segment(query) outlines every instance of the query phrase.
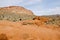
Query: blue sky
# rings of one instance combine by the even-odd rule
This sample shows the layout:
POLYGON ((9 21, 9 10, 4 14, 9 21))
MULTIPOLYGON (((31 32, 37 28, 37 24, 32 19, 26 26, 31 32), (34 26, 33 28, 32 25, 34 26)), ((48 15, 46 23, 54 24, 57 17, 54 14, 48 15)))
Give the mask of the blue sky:
POLYGON ((15 5, 18 6, 22 6, 33 11, 35 15, 49 15, 56 14, 60 14, 60 0, 0 0, 0 7, 10 6, 14 5, 15 7, 15 5))

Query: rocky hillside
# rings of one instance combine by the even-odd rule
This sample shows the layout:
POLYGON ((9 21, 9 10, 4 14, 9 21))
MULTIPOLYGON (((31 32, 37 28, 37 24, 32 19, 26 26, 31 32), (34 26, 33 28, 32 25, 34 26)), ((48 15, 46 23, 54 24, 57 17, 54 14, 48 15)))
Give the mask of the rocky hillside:
POLYGON ((25 24, 27 23, 28 24, 34 23, 35 24, 39 26, 44 24, 47 25, 56 25, 60 27, 60 15, 55 15, 43 16, 36 16, 32 13, 34 12, 30 12, 32 11, 26 9, 22 7, 16 6, 8 6, 10 7, 6 7, 0 8, 0 20, 6 20, 15 22, 18 21, 25 21, 24 25, 25 24), (26 22, 26 20, 27 20, 27 21, 26 22), (30 20, 30 23, 29 22, 30 20))
POLYGON ((0 40, 60 40, 60 15, 56 15, 42 16, 38 16, 34 15, 31 11, 26 9, 22 7, 16 6, 8 6, 10 7, 6 7, 0 8, 0 40))
POLYGON ((0 8, 0 20, 5 20, 16 21, 27 20, 31 20, 36 16, 32 14, 34 13, 33 12, 22 7, 16 6, 8 6, 10 7, 6 7, 0 8))

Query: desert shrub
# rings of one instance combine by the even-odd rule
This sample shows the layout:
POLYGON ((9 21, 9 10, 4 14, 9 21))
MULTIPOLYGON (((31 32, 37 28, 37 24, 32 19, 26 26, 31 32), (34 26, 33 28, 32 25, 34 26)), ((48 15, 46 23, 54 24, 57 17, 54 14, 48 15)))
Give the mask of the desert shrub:
POLYGON ((50 19, 44 23, 49 24, 56 25, 60 26, 60 15, 48 15, 50 16, 45 16, 43 17, 48 17, 50 19))
POLYGON ((4 20, 15 21, 13 22, 17 21, 26 20, 32 20, 34 16, 35 15, 31 15, 23 14, 11 13, 0 13, 0 20, 4 20))

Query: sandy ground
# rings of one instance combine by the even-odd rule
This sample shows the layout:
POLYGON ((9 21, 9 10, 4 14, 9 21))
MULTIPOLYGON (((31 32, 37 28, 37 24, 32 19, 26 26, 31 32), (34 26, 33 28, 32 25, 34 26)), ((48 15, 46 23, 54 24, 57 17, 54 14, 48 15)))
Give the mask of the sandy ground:
POLYGON ((43 27, 39 26, 32 24, 34 25, 31 25, 27 24, 29 25, 23 24, 21 23, 23 22, 14 22, 4 21, 0 21, 0 39, 1 40, 60 40, 60 31, 51 29, 52 28, 43 27), (5 35, 4 38, 1 34, 4 34, 2 35, 6 34, 5 35), (2 37, 1 38, 1 36, 2 36, 2 37), (7 39, 6 38, 7 36, 7 39))

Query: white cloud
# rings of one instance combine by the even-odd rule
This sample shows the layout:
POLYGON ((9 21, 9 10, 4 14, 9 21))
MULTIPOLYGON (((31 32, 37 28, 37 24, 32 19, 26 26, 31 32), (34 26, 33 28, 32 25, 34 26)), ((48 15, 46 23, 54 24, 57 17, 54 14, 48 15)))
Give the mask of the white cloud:
POLYGON ((52 8, 45 10, 39 9, 41 10, 37 9, 34 11, 32 11, 36 14, 34 15, 51 15, 60 14, 60 7, 55 7, 57 8, 54 8, 50 9, 52 8))
POLYGON ((26 6, 38 3, 39 1, 39 3, 43 0, 0 0, 0 7, 9 6, 15 5, 26 6))
POLYGON ((15 5, 21 2, 23 2, 23 0, 0 0, 0 7, 8 6, 15 5))
POLYGON ((26 5, 30 5, 35 4, 39 2, 39 3, 43 1, 41 0, 28 0, 28 1, 23 4, 26 5))
POLYGON ((56 12, 60 12, 60 7, 58 7, 54 8, 48 10, 54 12, 55 11, 56 12))
MULTIPOLYGON (((42 0, 25 0, 27 1, 21 0, 0 0, 0 7, 9 6, 16 5, 24 5, 25 6, 34 4, 42 2, 42 0), (21 3, 22 4, 20 4, 20 3, 21 3)), ((28 6, 28 9, 30 9, 35 13, 33 14, 40 15, 49 15, 56 14, 60 14, 60 7, 53 8, 45 9, 46 10, 42 9, 43 8, 39 6, 41 5, 36 6, 32 5, 35 6, 30 8, 28 6)))
POLYGON ((37 2, 41 2, 41 0, 0 0, 0 7, 8 6, 13 5, 20 5, 18 4, 22 5, 20 4, 21 2, 23 6, 24 4, 25 6, 37 3, 37 2))

